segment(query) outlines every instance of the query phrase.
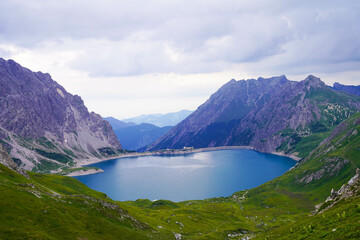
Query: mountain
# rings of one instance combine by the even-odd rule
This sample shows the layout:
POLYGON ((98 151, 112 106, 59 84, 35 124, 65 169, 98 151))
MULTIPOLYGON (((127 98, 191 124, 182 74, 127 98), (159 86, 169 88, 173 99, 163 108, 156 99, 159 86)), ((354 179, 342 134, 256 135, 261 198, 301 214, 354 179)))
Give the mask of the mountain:
POLYGON ((121 143, 123 148, 127 150, 136 150, 138 151, 147 146, 153 143, 172 128, 172 126, 158 127, 154 125, 146 123, 143 123, 138 125, 129 127, 121 128, 114 130, 115 134, 118 138, 121 143))
POLYGON ((222 142, 229 136, 230 132, 240 121, 244 117, 253 109, 264 104, 270 97, 281 89, 288 81, 285 76, 264 79, 263 78, 238 81, 232 80, 223 86, 215 93, 203 104, 194 112, 188 117, 177 125, 151 149, 174 148, 181 148, 184 146, 203 147, 220 145, 216 142, 222 142))
POLYGON ((335 82, 333 85, 332 89, 334 90, 341 91, 351 94, 355 95, 360 96, 360 84, 359 86, 343 85, 339 83, 335 82))
POLYGON ((12 60, 0 59, 0 141, 20 168, 36 171, 48 171, 70 166, 80 161, 85 163, 91 159, 99 159, 117 154, 121 147, 109 123, 101 118, 101 116, 93 112, 90 113, 79 96, 70 94, 61 86, 53 80, 50 75, 39 72, 33 72, 21 66, 12 60))
POLYGON ((358 97, 334 91, 324 84, 320 79, 310 75, 305 80, 298 82, 292 82, 266 103, 263 107, 256 109, 246 116, 238 126, 233 131, 231 135, 227 140, 226 144, 237 145, 247 145, 254 146, 255 149, 266 152, 280 152, 291 153, 299 156, 304 157, 320 143, 324 139, 328 136, 333 128, 351 115, 360 110, 360 98, 358 97))
POLYGON ((182 110, 178 112, 169 113, 165 114, 156 114, 142 115, 132 118, 127 119, 123 119, 122 121, 127 122, 133 122, 137 124, 145 123, 149 123, 159 127, 172 126, 174 126, 180 122, 192 113, 194 111, 186 110, 182 110))
MULTIPOLYGON (((104 194, 88 188, 76 179, 57 175, 28 172, 27 178, 0 163, 0 217, 0 239, 156 239, 322 239, 360 239, 360 210, 359 206, 360 198, 359 173, 356 169, 360 167, 360 113, 356 113, 336 127, 327 139, 320 144, 314 151, 283 175, 256 188, 240 191, 230 196, 193 201, 175 202, 164 200, 151 201, 144 199, 124 202, 114 201, 104 194)), ((0 162, 9 164, 12 160, 0 146, 0 162)))
POLYGON ((329 135, 333 128, 352 114, 360 110, 360 98, 346 93, 335 91, 323 83, 320 79, 310 75, 305 80, 298 82, 290 81, 284 76, 236 81, 232 80, 223 86, 193 113, 155 143, 147 150, 154 150, 170 148, 195 147, 230 146, 236 145, 253 147, 257 150, 265 152, 282 152, 286 154, 292 154, 304 157, 329 135))
POLYGON ((129 127, 138 125, 132 122, 127 122, 121 121, 115 118, 111 117, 105 117, 104 120, 108 121, 112 127, 114 129, 112 130, 117 130, 117 129, 129 127))

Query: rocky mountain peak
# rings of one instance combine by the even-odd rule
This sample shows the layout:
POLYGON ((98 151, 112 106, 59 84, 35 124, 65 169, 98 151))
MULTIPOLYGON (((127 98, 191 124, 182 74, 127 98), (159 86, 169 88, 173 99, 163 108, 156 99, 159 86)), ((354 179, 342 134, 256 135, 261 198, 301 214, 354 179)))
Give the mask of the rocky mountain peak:
POLYGON ((309 75, 309 76, 305 78, 306 79, 302 81, 306 86, 311 87, 320 88, 327 87, 325 83, 319 78, 316 77, 312 75, 309 75))
POLYGON ((275 85, 288 82, 289 81, 285 75, 279 75, 281 76, 277 76, 268 78, 259 77, 257 80, 261 82, 264 82, 269 85, 275 85))
POLYGON ((340 83, 336 82, 333 84, 333 87, 337 87, 342 86, 340 83))

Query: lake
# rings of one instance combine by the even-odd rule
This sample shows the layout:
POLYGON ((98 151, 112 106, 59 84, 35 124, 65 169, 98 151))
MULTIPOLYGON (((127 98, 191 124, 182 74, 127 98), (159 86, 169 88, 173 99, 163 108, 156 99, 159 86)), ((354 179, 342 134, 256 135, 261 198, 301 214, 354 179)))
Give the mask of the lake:
POLYGON ((129 200, 144 199, 144 198, 152 200, 166 199, 174 201, 192 200, 209 198, 213 197, 228 196, 238 191, 255 187, 260 185, 281 175, 295 165, 296 161, 286 157, 258 152, 246 149, 235 149, 231 150, 223 150, 203 152, 183 155, 169 156, 149 156, 122 158, 89 165, 101 168, 105 172, 91 175, 81 176, 74 177, 91 188, 105 193, 114 200, 124 201, 129 200))

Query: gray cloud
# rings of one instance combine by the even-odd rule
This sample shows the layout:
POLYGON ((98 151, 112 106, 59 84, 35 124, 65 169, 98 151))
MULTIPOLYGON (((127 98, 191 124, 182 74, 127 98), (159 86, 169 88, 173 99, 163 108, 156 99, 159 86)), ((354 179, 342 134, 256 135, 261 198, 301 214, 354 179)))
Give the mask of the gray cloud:
POLYGON ((0 41, 4 44, 12 44, 31 49, 41 48, 42 44, 50 41, 54 42, 53 47, 78 52, 76 59, 67 64, 71 67, 88 72, 93 76, 122 76, 152 73, 194 73, 222 71, 238 64, 250 69, 263 69, 296 73, 314 70, 333 71, 358 70, 360 59, 360 17, 360 6, 358 0, 340 1, 241 1, 237 0, 217 1, 201 1, 197 0, 187 1, 117 1, 113 0, 101 1, 65 0, 63 1, 18 0, 14 1, 0 1, 0 41))

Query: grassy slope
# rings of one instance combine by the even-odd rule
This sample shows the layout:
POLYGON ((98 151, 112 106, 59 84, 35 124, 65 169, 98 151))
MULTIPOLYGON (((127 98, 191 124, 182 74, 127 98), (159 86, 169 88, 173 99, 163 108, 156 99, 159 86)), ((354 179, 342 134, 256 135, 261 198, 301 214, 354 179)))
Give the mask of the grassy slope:
MULTIPOLYGON (((359 234, 360 222, 353 220, 360 217, 359 212, 354 206, 358 206, 359 198, 323 213, 333 217, 345 211, 345 217, 332 220, 324 219, 320 216, 308 217, 310 211, 328 196, 331 188, 338 188, 355 174, 355 169, 360 166, 360 134, 350 134, 356 129, 360 132, 359 125, 354 122, 360 118, 360 113, 351 116, 336 135, 332 136, 327 144, 323 144, 296 168, 281 176, 257 188, 239 192, 227 198, 217 198, 198 201, 189 201, 177 203, 163 200, 152 202, 148 200, 140 200, 132 202, 116 202, 109 199, 106 195, 90 189, 75 179, 61 176, 30 173, 30 180, 0 165, 0 217, 0 239, 30 238, 48 239, 174 239, 174 233, 181 233, 184 239, 220 239, 243 236, 255 234, 261 238, 268 236, 275 239, 286 231, 293 238, 301 238, 313 232, 322 236, 343 236, 341 235, 332 235, 332 228, 341 228, 336 234, 342 234, 347 229, 359 234), (328 172, 320 178, 309 183, 299 183, 298 179, 318 171, 327 164, 326 160, 335 157, 346 159, 350 162, 330 176, 328 172), (331 145, 335 147, 325 153, 331 145)), ((348 234, 349 237, 356 236, 348 234)))
POLYGON ((256 239, 360 239, 360 196, 356 196, 349 199, 345 200, 323 213, 313 216, 308 216, 294 223, 285 224, 268 232, 263 232, 256 236, 256 239))
POLYGON ((169 233, 160 233, 152 228, 152 227, 137 220, 127 213, 121 204, 117 204, 102 193, 92 190, 73 178, 53 175, 46 175, 33 173, 29 172, 30 180, 1 165, 0 166, 0 214, 1 218, 0 225, 0 239, 119 239, 167 239, 173 234, 169 233))

